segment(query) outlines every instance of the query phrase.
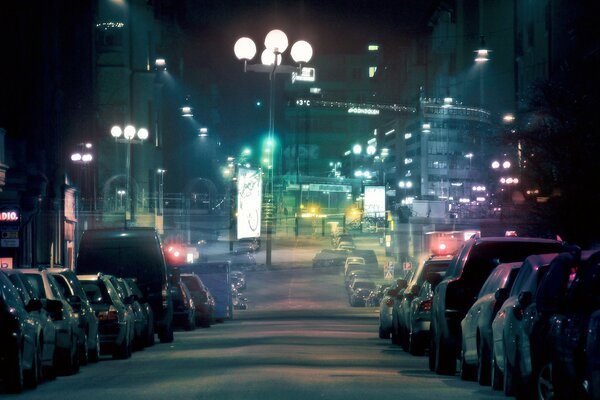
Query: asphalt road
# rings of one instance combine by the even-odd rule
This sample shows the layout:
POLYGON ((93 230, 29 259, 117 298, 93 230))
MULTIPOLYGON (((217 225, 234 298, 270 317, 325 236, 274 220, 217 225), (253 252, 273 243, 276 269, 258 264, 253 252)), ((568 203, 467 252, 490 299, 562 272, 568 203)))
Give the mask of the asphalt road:
POLYGON ((500 394, 470 382, 463 382, 457 377, 440 377, 428 371, 426 357, 412 357, 390 342, 377 337, 377 314, 374 309, 349 307, 340 275, 315 274, 310 268, 293 269, 248 273, 248 288, 245 293, 249 300, 249 310, 236 312, 234 319, 207 329, 197 329, 191 332, 177 332, 173 344, 159 344, 135 353, 130 360, 113 360, 106 357, 97 364, 83 367, 77 375, 56 378, 20 395, 2 395, 6 398, 80 400, 135 399, 258 399, 262 400, 301 399, 436 399, 476 399, 501 398, 500 394))

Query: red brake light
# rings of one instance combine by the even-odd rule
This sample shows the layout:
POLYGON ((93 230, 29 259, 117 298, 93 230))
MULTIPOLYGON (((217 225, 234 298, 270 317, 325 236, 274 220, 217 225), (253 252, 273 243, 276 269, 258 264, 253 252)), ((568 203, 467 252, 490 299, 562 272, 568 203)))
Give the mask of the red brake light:
POLYGON ((168 304, 167 297, 168 292, 168 288, 167 284, 163 284, 162 287, 161 293, 162 297, 162 306, 163 308, 167 308, 168 304))
POLYGON ((386 301, 386 305, 389 307, 393 307, 394 303, 394 300, 390 298, 389 297, 386 301))
POLYGON ((118 320, 118 313, 116 309, 112 306, 110 306, 108 310, 109 311, 104 311, 98 312, 97 317, 99 321, 114 321, 118 320))
POLYGON ((419 311, 431 311, 432 305, 432 301, 430 300, 424 300, 419 306, 419 311))

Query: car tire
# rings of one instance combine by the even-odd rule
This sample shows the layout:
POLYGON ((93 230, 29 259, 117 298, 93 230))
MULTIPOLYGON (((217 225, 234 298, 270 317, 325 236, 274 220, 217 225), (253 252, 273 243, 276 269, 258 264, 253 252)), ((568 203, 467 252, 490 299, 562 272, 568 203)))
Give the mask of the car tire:
POLYGON ((79 364, 82 365, 87 365, 89 360, 89 356, 87 348, 88 339, 88 335, 84 334, 82 342, 79 347, 78 349, 79 359, 79 364))
POLYGON ((436 353, 437 351, 436 347, 435 338, 434 340, 435 335, 433 330, 430 330, 430 341, 429 339, 430 345, 429 344, 428 363, 429 369, 431 372, 435 372, 435 367, 436 353))
POLYGON ((155 334, 153 321, 149 321, 149 325, 146 340, 146 344, 145 342, 146 347, 150 347, 154 345, 155 343, 155 334))
POLYGON ((503 374, 499 367, 498 368, 497 361, 495 355, 496 354, 492 354, 491 368, 491 386, 493 390, 497 390, 498 391, 503 389, 503 374))
POLYGON ((451 346, 448 346, 442 343, 442 338, 438 336, 436 339, 436 347, 435 370, 436 374, 441 375, 454 375, 456 372, 456 359, 452 351, 447 350, 451 346))
POLYGON ((89 349, 88 354, 88 361, 92 363, 95 363, 99 361, 100 357, 100 344, 99 335, 100 334, 96 333, 95 342, 95 346, 91 349, 89 349))
POLYGON ((25 386, 25 381, 23 368, 22 357, 21 351, 15 349, 15 359, 11 369, 10 368, 6 377, 7 377, 4 383, 8 392, 14 393, 18 393, 22 392, 25 386))
POLYGON ((491 368, 490 351, 484 343, 480 336, 478 346, 478 357, 477 376, 477 380, 481 386, 489 386, 491 383, 491 368))
POLYGON ((112 355, 113 359, 127 359, 129 356, 130 352, 129 347, 130 347, 129 342, 127 335, 126 336, 121 344, 115 348, 112 355))
POLYGON ((406 352, 408 352, 409 346, 409 342, 408 331, 403 327, 401 330, 402 334, 400 339, 401 341, 401 345, 402 349, 406 352))
POLYGON ((41 356, 40 347, 41 346, 37 345, 34 352, 33 358, 31 364, 31 369, 23 372, 23 386, 29 389, 33 389, 37 387, 37 386, 40 381, 40 372, 41 356))
POLYGON ((465 353, 464 344, 461 351, 460 368, 460 376, 461 380, 470 381, 475 381, 476 379, 477 370, 475 366, 467 364, 464 354, 465 353))
POLYGON ((167 323, 161 330, 159 333, 159 339, 161 343, 170 343, 174 341, 173 327, 172 323, 167 323))
MULTIPOLYGON (((516 387, 515 377, 518 373, 515 371, 516 367, 513 367, 508 359, 505 354, 504 358, 505 360, 505 366, 503 378, 503 389, 505 396, 514 396, 516 387)), ((518 365, 518 359, 517 362, 518 365)))
POLYGON ((389 332, 386 332, 380 325, 379 327, 379 338, 382 339, 388 339, 390 336, 389 332))
POLYGON ((420 356, 424 354, 424 348, 423 341, 421 337, 413 333, 409 333, 409 339, 408 351, 411 355, 416 356, 420 356))
POLYGON ((547 400, 555 398, 555 392, 553 378, 553 367, 551 362, 544 362, 541 366, 537 372, 534 376, 535 380, 535 389, 536 393, 534 395, 537 399, 542 400, 547 400))

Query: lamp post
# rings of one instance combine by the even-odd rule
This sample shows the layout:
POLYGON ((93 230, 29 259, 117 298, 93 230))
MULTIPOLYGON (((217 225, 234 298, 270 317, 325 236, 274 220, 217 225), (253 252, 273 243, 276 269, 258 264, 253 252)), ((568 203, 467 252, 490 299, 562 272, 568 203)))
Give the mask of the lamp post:
MULTIPOLYGON (((78 143, 79 150, 71 154, 71 161, 77 164, 81 167, 78 172, 78 183, 81 187, 81 191, 82 197, 89 194, 88 170, 87 166, 92 162, 93 158, 91 151, 92 147, 93 147, 92 143, 87 142, 85 143, 78 143)), ((90 209, 93 210, 95 209, 95 185, 92 184, 92 200, 90 204, 90 209)))
POLYGON ((148 138, 149 134, 148 130, 145 128, 141 128, 136 131, 135 127, 131 125, 127 125, 124 129, 117 125, 116 125, 111 128, 111 134, 117 142, 127 143, 126 162, 126 177, 125 202, 126 204, 124 216, 124 226, 127 227, 127 222, 132 219, 135 214, 135 207, 131 197, 131 186, 130 182, 131 178, 131 154, 132 152, 131 143, 141 143, 148 138))
MULTIPOLYGON (((265 48, 261 55, 261 64, 247 64, 254 58, 257 49, 253 40, 247 37, 243 37, 237 40, 234 46, 234 52, 237 58, 244 62, 244 72, 250 71, 269 74, 269 124, 268 139, 270 143, 274 143, 274 87, 276 74, 283 74, 302 73, 302 64, 307 63, 312 57, 312 46, 307 42, 302 40, 295 42, 290 51, 291 57, 299 66, 281 65, 282 56, 288 47, 288 38, 283 31, 275 29, 267 34, 264 41, 265 48)), ((273 205, 273 160, 275 151, 270 151, 269 156, 270 161, 267 173, 266 186, 263 199, 264 207, 272 209, 273 205)), ((271 267, 272 236, 272 215, 265 219, 266 237, 266 266, 271 267)))

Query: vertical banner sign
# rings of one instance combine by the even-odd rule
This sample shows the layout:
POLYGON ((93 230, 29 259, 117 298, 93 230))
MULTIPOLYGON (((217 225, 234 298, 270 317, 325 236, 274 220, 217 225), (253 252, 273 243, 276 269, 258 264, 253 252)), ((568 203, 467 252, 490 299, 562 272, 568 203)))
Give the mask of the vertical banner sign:
POLYGON ((256 238, 261 236, 261 229, 262 176, 260 171, 250 169, 240 168, 238 174, 238 184, 237 188, 238 192, 237 217, 237 238, 256 238))
POLYGON ((385 186, 364 186, 364 217, 381 218, 385 217, 385 186))

